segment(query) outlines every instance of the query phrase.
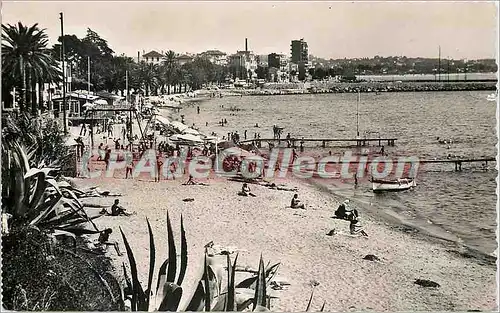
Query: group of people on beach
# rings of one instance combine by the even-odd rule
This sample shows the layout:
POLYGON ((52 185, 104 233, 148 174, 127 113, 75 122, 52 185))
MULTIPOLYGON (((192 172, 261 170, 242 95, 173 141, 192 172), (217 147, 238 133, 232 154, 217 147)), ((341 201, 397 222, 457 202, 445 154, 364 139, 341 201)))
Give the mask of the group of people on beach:
POLYGON ((342 203, 341 203, 335 212, 335 218, 349 221, 350 223, 349 227, 351 235, 357 235, 368 236, 366 232, 363 229, 360 220, 359 214, 357 210, 350 207, 349 203, 351 202, 347 199, 342 203))

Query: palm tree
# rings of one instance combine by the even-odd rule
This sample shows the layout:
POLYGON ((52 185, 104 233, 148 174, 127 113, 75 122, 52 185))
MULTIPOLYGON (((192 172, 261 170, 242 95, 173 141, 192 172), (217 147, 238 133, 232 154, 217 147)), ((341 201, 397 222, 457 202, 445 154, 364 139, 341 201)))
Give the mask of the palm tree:
POLYGON ((154 95, 158 85, 158 79, 159 73, 157 64, 149 64, 142 61, 137 68, 135 75, 141 86, 143 86, 146 96, 150 96, 149 95, 151 91, 154 95))
POLYGON ((164 65, 167 84, 167 92, 170 96, 170 89, 171 85, 177 83, 174 78, 175 78, 175 73, 177 65, 177 56, 175 52, 171 50, 168 50, 166 54, 163 63, 164 65))
POLYGON ((29 90, 33 96, 34 84, 42 82, 54 82, 59 80, 61 74, 47 46, 48 42, 48 37, 45 32, 45 29, 39 29, 37 24, 27 28, 20 22, 16 25, 2 25, 2 78, 13 83, 12 85, 21 89, 21 99, 20 106, 21 110, 25 110, 28 103, 32 104, 32 110, 33 114, 37 114, 37 106, 27 94, 29 90))

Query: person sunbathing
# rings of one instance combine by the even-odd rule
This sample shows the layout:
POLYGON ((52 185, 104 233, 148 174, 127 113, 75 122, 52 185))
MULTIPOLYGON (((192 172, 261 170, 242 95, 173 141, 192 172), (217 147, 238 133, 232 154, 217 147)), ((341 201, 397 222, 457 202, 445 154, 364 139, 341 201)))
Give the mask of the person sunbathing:
POLYGON ((242 189, 238 194, 238 195, 245 196, 250 196, 248 195, 255 197, 257 196, 253 194, 248 186, 247 183, 243 183, 242 189))
POLYGON ((129 216, 132 214, 125 212, 127 210, 120 206, 119 205, 119 199, 115 199, 114 203, 111 208, 111 215, 114 216, 129 216))
POLYGON ((362 226, 358 218, 355 218, 351 220, 349 228, 350 230, 350 234, 353 235, 357 235, 361 234, 363 236, 368 236, 366 232, 362 229, 362 226))
POLYGON ((291 201, 291 208, 296 208, 305 209, 305 205, 303 204, 301 204, 301 202, 298 198, 298 194, 294 194, 294 195, 291 201))
POLYGON ((261 186, 267 187, 274 190, 287 191, 298 191, 298 189, 296 188, 287 188, 278 186, 274 183, 267 183, 261 186))
POLYGON ((188 180, 187 182, 182 184, 183 185, 199 185, 208 186, 207 184, 200 182, 196 182, 193 177, 194 176, 190 175, 188 180))
POLYGON ((109 239, 110 234, 112 233, 112 229, 110 228, 104 229, 106 230, 101 231, 98 240, 98 244, 103 245, 106 249, 108 245, 109 246, 114 246, 115 249, 119 257, 123 255, 120 250, 119 247, 118 242, 114 241, 115 242, 110 242, 109 239))

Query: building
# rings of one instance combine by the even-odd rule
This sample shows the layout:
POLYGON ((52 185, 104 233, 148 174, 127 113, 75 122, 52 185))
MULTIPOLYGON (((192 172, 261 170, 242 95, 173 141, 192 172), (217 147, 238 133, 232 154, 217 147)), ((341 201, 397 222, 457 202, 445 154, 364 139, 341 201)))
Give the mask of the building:
POLYGON ((298 65, 298 80, 305 80, 308 73, 309 64, 308 59, 308 46, 304 39, 298 40, 293 40, 291 44, 291 56, 292 54, 291 61, 292 63, 298 65))
POLYGON ((280 59, 281 59, 279 54, 273 53, 272 53, 268 55, 268 65, 271 69, 271 67, 279 69, 281 64, 280 59))
POLYGON ((256 57, 257 59, 258 66, 267 67, 268 67, 268 55, 259 55, 256 57))
POLYGON ((291 43, 291 62, 297 64, 298 64, 302 62, 307 63, 308 61, 308 47, 307 42, 305 42, 303 38, 299 40, 293 40, 291 43))
POLYGON ((143 52, 142 56, 139 61, 143 61, 150 64, 160 64, 165 56, 165 55, 154 50, 147 53, 144 53, 144 49, 143 52))
POLYGON ((194 59, 194 57, 190 55, 186 54, 181 54, 183 55, 179 55, 177 58, 178 65, 181 66, 185 64, 193 61, 194 59))
POLYGON ((227 54, 221 51, 217 50, 209 50, 199 54, 200 57, 202 57, 206 58, 212 63, 216 65, 225 66, 228 64, 228 59, 227 54))

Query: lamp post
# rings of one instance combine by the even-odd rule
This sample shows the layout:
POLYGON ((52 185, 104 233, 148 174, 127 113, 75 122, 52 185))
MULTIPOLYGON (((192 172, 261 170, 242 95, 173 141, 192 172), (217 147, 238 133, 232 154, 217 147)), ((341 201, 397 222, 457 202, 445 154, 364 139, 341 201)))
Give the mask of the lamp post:
POLYGON ((64 41, 64 37, 63 18, 63 14, 64 13, 60 12, 61 33, 61 57, 62 65, 63 85, 63 115, 64 132, 67 133, 66 109, 66 81, 65 68, 65 64, 64 59, 65 61, 64 41))

